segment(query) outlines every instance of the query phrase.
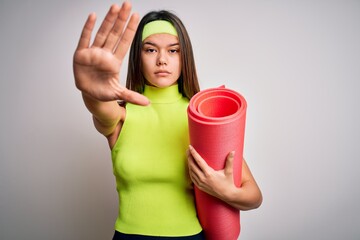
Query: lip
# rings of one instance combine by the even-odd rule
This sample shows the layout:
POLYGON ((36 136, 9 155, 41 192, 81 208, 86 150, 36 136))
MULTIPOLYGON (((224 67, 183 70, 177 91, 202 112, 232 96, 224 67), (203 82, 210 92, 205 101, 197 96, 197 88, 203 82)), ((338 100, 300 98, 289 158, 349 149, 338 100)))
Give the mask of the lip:
POLYGON ((171 74, 169 71, 163 70, 158 70, 160 71, 156 71, 154 74, 158 76, 167 76, 171 74))

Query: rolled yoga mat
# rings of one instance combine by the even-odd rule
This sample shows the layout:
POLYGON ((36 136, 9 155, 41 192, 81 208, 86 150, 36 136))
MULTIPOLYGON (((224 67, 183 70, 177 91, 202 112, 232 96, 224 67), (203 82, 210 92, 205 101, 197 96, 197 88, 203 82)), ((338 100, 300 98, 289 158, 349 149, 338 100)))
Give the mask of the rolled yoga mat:
MULTIPOLYGON (((227 156, 231 151, 235 151, 233 170, 234 176, 234 183, 239 188, 241 184, 241 174, 243 154, 245 124, 247 103, 243 96, 235 91, 223 87, 213 88, 201 91, 192 97, 189 104, 188 113, 190 143, 202 157, 213 169, 218 170, 224 169, 227 156)), ((203 192, 195 186, 195 194, 197 213, 205 234, 207 240, 236 240, 240 234, 240 212, 224 202, 203 192)))

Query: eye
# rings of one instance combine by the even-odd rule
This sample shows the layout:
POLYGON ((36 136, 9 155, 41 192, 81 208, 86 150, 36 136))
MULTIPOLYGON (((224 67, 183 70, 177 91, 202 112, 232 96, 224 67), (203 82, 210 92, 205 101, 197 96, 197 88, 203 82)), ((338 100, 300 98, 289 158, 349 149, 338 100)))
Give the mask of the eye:
POLYGON ((152 48, 149 48, 145 49, 145 52, 149 53, 153 53, 156 52, 156 49, 152 48))
POLYGON ((170 49, 169 52, 171 53, 175 53, 179 52, 179 49, 170 49))

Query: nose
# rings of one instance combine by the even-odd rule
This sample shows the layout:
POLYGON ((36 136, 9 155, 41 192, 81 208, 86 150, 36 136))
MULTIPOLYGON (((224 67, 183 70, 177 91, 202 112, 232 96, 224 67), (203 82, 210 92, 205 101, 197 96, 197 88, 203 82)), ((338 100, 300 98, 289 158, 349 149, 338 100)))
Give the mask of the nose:
POLYGON ((166 54, 162 52, 160 52, 158 56, 157 63, 158 66, 167 65, 167 61, 166 54))

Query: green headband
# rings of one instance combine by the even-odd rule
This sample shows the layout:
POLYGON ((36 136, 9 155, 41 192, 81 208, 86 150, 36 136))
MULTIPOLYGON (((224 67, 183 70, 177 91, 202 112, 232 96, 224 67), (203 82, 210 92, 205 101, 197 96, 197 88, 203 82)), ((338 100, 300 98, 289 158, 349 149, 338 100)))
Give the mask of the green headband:
POLYGON ((170 34, 176 36, 178 36, 177 32, 174 26, 169 22, 165 20, 156 20, 146 24, 143 29, 142 36, 142 42, 145 39, 149 36, 154 34, 165 33, 170 34))

